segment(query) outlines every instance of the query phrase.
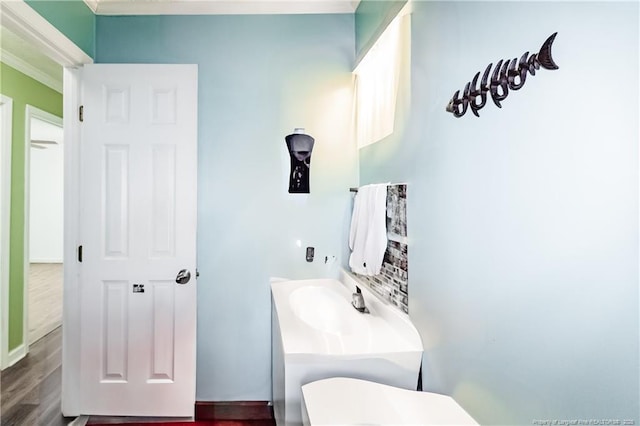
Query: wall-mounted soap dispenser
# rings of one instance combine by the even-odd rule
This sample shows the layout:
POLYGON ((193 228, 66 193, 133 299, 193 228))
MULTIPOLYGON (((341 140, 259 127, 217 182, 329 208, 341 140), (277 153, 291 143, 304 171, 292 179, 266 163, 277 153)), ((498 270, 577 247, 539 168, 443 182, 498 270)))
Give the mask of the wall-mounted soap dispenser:
POLYGON ((290 170, 289 188, 288 193, 309 193, 310 189, 309 180, 311 155, 314 143, 314 138, 309 135, 305 134, 303 128, 296 128, 292 134, 286 136, 285 138, 291 161, 290 170))

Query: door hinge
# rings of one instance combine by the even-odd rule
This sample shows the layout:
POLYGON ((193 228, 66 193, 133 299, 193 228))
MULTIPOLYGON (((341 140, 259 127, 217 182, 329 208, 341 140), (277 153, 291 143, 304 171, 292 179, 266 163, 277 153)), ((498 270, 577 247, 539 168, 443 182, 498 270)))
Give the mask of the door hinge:
POLYGON ((83 120, 84 116, 84 107, 82 104, 79 108, 79 121, 81 122, 85 121, 83 120))
POLYGON ((78 247, 78 262, 82 263, 83 259, 83 246, 81 245, 79 246, 78 247))

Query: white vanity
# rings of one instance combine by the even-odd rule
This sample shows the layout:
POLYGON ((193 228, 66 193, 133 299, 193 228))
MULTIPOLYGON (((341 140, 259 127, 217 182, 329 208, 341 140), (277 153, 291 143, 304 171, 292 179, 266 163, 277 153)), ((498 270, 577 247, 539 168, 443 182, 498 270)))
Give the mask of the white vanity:
POLYGON ((423 349, 419 335, 408 316, 380 299, 361 285, 349 274, 343 271, 340 280, 327 279, 272 281, 272 371, 274 414, 278 426, 301 425, 301 386, 317 380, 333 377, 347 377, 367 380, 411 390, 416 390, 423 349), (356 284, 360 287, 370 313, 360 313, 351 306, 351 300, 356 284))

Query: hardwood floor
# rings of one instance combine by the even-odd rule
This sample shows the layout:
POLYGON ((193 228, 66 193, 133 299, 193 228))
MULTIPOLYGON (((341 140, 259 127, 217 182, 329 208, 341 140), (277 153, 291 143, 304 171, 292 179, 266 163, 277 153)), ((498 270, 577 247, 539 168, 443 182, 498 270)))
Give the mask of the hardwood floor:
POLYGON ((28 301, 29 305, 28 316, 28 342, 32 344, 47 334, 61 325, 62 319, 63 277, 63 263, 30 263, 29 268, 28 301))
POLYGON ((0 417, 2 426, 60 426, 67 425, 75 419, 61 416, 60 402, 61 398, 61 328, 59 327, 30 346, 30 353, 15 365, 0 372, 0 417))

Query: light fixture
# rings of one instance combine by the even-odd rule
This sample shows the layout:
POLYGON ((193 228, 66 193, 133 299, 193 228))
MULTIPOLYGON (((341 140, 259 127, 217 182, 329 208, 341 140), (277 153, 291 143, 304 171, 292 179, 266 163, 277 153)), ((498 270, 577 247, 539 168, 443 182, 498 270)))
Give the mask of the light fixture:
POLYGON ((295 128, 292 134, 286 136, 285 139, 290 156, 290 166, 289 193, 309 193, 310 189, 309 180, 311 155, 315 139, 309 135, 305 134, 304 128, 295 128))

